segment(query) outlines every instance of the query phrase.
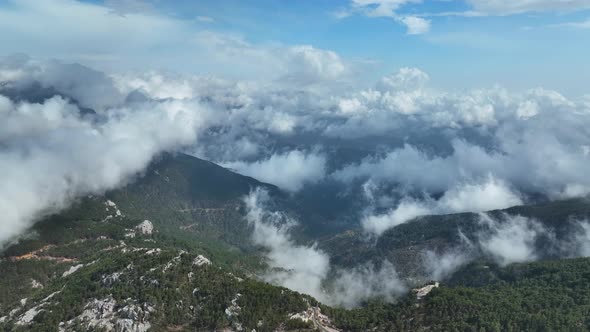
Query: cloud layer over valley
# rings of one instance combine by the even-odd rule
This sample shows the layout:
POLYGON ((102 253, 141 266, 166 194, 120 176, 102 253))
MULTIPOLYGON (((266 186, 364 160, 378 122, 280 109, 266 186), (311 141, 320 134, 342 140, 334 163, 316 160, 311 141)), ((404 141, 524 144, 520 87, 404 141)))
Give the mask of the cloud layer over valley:
MULTIPOLYGON (((278 186, 297 202, 308 200, 330 211, 315 210, 308 215, 320 215, 326 223, 352 220, 349 228, 361 227, 372 238, 419 216, 495 210, 524 204, 585 196, 590 193, 590 110, 587 98, 569 99, 558 92, 537 87, 523 92, 496 87, 466 91, 441 91, 431 87, 429 74, 415 68, 404 68, 360 89, 346 83, 354 69, 334 52, 299 46, 279 54, 234 40, 221 48, 249 49, 255 59, 262 52, 288 68, 269 79, 248 81, 209 76, 194 76, 152 71, 139 74, 131 72, 102 72, 76 64, 35 59, 20 55, 0 58, 0 211, 0 246, 19 236, 44 216, 62 210, 77 199, 121 187, 138 177, 155 157, 166 151, 180 151, 206 159, 243 174, 278 186), (340 201, 328 207, 330 199, 340 201)), ((330 256, 315 245, 301 245, 292 239, 290 231, 298 223, 281 212, 268 211, 262 192, 255 192, 246 198, 247 219, 254 230, 253 242, 267 249, 268 264, 274 269, 263 277, 267 280, 312 295, 325 302, 350 307, 377 295, 391 300, 408 289, 391 262, 384 260, 346 269, 331 265, 330 256)), ((432 278, 441 278, 482 252, 500 265, 537 259, 536 240, 557 238, 553 232, 532 219, 510 215, 504 222, 482 216, 480 226, 486 231, 468 239, 455 251, 425 253, 432 278)), ((553 243, 559 256, 588 255, 588 224, 581 221, 569 248, 562 239, 553 243)))
MULTIPOLYGON (((587 167, 590 161, 590 112, 587 102, 570 100, 557 92, 538 88, 516 94, 498 87, 459 93, 438 91, 428 87, 429 75, 415 68, 405 68, 364 90, 323 94, 295 89, 289 85, 273 86, 260 82, 234 81, 211 77, 181 76, 151 72, 144 74, 107 74, 81 66, 54 61, 40 61, 21 56, 10 56, 0 60, 2 123, 2 150, 6 180, 3 185, 22 189, 27 199, 18 199, 24 206, 11 214, 10 228, 20 231, 41 213, 64 206, 75 197, 120 186, 142 170, 158 152, 182 149, 295 193, 322 181, 334 181, 358 188, 370 180, 377 188, 373 194, 388 204, 374 210, 370 201, 359 215, 368 231, 377 233, 419 215, 468 211, 476 212, 507 207, 530 201, 533 196, 554 199, 587 195, 590 191, 587 167), (19 179, 15 171, 36 175, 41 163, 49 170, 40 179, 19 179), (52 172, 52 164, 73 166, 60 169, 57 174, 52 172), (29 209, 31 199, 40 206, 29 209), (18 163, 21 168, 8 167, 9 163, 18 163), (38 199, 38 193, 53 199, 38 199)), ((303 66, 302 72, 307 72, 333 56, 317 53, 318 60, 303 66)), ((8 197, 3 190, 2 204, 16 206, 8 197)), ((330 91, 330 82, 323 82, 324 91, 330 91)))

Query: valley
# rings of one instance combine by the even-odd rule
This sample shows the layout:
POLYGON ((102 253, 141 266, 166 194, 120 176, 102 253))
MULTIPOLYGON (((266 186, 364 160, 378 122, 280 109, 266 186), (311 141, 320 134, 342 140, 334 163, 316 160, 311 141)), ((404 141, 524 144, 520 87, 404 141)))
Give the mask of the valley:
MULTIPOLYGON (((263 282, 268 267, 266 249, 252 241, 253 226, 245 219, 243 197, 256 187, 266 187, 273 199, 273 206, 292 216, 304 215, 278 188, 236 174, 193 157, 180 154, 163 156, 136 180, 122 189, 82 199, 63 212, 46 217, 17 242, 4 248, 0 262, 0 327, 5 330, 34 331, 115 330, 120 331, 203 331, 215 329, 242 331, 306 330, 335 331, 447 330, 478 326, 486 330, 509 330, 532 329, 536 326, 553 326, 557 329, 587 327, 590 307, 590 260, 585 258, 562 260, 558 253, 548 251, 531 263, 500 265, 489 254, 479 249, 467 260, 438 276, 439 287, 430 286, 432 274, 423 263, 425 252, 443 253, 461 245, 466 238, 475 241, 477 232, 484 228, 477 213, 424 217, 393 228, 374 242, 356 228, 311 240, 304 232, 292 232, 295 245, 304 247, 315 242, 318 249, 329 254, 332 273, 324 281, 327 288, 339 270, 371 263, 378 267, 384 261, 392 262, 401 280, 410 288, 426 287, 419 296, 408 290, 392 299, 384 293, 348 309, 322 304, 312 297, 263 282), (213 178, 226 186, 207 184, 213 178), (553 286, 545 286, 550 279, 553 286)), ((516 215, 534 218, 559 237, 566 238, 575 221, 588 217, 590 206, 584 198, 491 212, 489 216, 516 215)), ((547 241, 538 248, 548 248, 547 241)))

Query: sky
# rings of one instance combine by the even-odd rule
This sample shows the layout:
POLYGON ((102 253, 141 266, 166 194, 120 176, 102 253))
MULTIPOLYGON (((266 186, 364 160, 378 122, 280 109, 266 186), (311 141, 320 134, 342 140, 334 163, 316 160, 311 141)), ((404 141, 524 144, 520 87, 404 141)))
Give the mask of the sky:
POLYGON ((416 67, 430 74, 432 86, 457 90, 498 86, 519 90, 540 87, 557 90, 567 96, 576 97, 585 94, 590 72, 587 57, 590 52, 590 0, 337 0, 293 1, 271 0, 166 1, 158 0, 0 0, 0 39, 2 54, 23 53, 39 58, 73 61, 107 71, 140 71, 149 68, 199 75, 206 74, 243 79, 256 79, 269 76, 282 69, 268 66, 266 61, 252 61, 249 56, 257 59, 284 48, 305 46, 333 53, 347 65, 355 84, 364 84, 404 67, 416 67))

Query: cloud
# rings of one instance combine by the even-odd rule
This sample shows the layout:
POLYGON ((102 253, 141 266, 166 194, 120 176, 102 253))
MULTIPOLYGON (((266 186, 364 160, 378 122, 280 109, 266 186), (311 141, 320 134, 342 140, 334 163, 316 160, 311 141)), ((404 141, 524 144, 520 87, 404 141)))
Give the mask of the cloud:
POLYGON ((417 135, 411 131, 437 127, 445 123, 441 129, 434 129, 430 133, 440 132, 442 140, 450 143, 446 148, 432 148, 432 142, 426 142, 423 149, 407 144, 402 148, 394 149, 387 153, 371 156, 359 163, 347 165, 334 173, 334 178, 345 181, 366 177, 398 184, 411 190, 444 191, 462 182, 473 182, 491 175, 512 185, 520 191, 542 193, 552 197, 578 196, 589 192, 590 184, 584 176, 584 165, 588 163, 588 155, 584 153, 590 133, 581 125, 590 121, 588 113, 555 92, 536 89, 528 92, 528 96, 520 100, 513 100, 507 95, 489 95, 485 93, 477 98, 465 97, 461 102, 445 103, 449 107, 438 108, 424 105, 427 95, 417 105, 412 100, 401 103, 397 100, 383 105, 375 98, 381 98, 380 93, 373 93, 371 103, 360 102, 348 108, 346 123, 328 127, 327 133, 331 135, 337 132, 361 132, 365 130, 374 134, 394 130, 401 134, 417 135), (474 132, 462 134, 462 129, 449 131, 450 137, 445 137, 444 130, 461 118, 460 128, 473 128, 474 132), (394 126, 384 125, 389 116, 394 126), (482 105, 477 99, 487 98, 482 105), (495 102, 489 103, 490 98, 499 98, 495 102), (377 120, 371 123, 370 116, 377 120), (479 135, 478 143, 473 140, 479 135), (559 117, 560 121, 556 122, 554 117, 559 117))
POLYGON ((211 23, 215 22, 215 19, 211 17, 207 16, 198 16, 194 19, 197 21, 201 23, 211 23))
POLYGON ((441 254, 438 254, 433 251, 425 251, 423 264, 425 265, 428 276, 430 279, 439 281, 443 280, 451 275, 461 267, 472 260, 471 247, 465 247, 447 251, 441 254))
POLYGON ((385 214, 377 215, 371 215, 364 217, 361 221, 364 230, 373 234, 380 235, 389 229, 411 220, 419 216, 429 215, 433 213, 429 205, 420 201, 412 199, 405 199, 400 202, 396 208, 392 209, 385 214))
POLYGON ((407 28, 407 35, 417 35, 426 33, 430 30, 431 24, 429 20, 419 17, 413 16, 404 16, 399 19, 407 28))
MULTIPOLYGON (((282 72, 278 77, 316 77, 308 88, 300 89, 299 84, 221 79, 213 76, 194 76, 152 71, 107 74, 78 65, 13 56, 0 59, 0 93, 10 97, 0 99, 2 122, 2 153, 12 152, 11 157, 31 155, 56 160, 70 160, 63 151, 73 150, 71 158, 87 143, 94 159, 116 160, 126 145, 112 143, 121 138, 150 148, 137 159, 138 164, 121 171, 120 176, 91 188, 71 189, 65 185, 68 196, 58 203, 47 203, 57 210, 82 193, 106 190, 130 180, 157 153, 182 147, 198 156, 227 166, 290 191, 305 190, 307 185, 336 180, 348 189, 338 195, 343 197, 362 189, 357 187, 369 181, 376 187, 371 202, 359 201, 362 223, 375 234, 420 215, 496 209, 529 202, 541 197, 548 199, 583 196, 590 192, 590 181, 585 175, 590 156, 590 115, 586 99, 571 100, 555 91, 538 88, 516 93, 498 87, 460 92, 437 91, 429 86, 430 75, 416 68, 403 68, 364 89, 314 89, 319 85, 332 86, 333 81, 327 78, 341 75, 340 69, 324 62, 330 55, 304 47, 293 54, 280 56, 281 63, 307 63, 282 72), (154 127, 158 122, 171 123, 159 129, 154 127), (176 116, 187 118, 186 123, 173 120, 176 116), (111 129, 123 121, 119 131, 111 129)), ((222 34, 220 45, 230 44, 228 53, 245 48, 255 57, 258 51, 267 54, 272 47, 260 49, 239 38, 228 42, 222 34)), ((71 183, 65 172, 48 173, 41 181, 71 183)), ((45 211, 33 204, 24 224, 29 225, 45 211)), ((85 170, 96 170, 76 159, 69 164, 85 170)), ((36 186, 26 184, 18 187, 30 188, 31 195, 36 195, 36 186)), ((95 163, 97 167, 111 167, 108 161, 95 163)), ((85 181, 81 175, 73 181, 85 181)))
POLYGON ((386 261, 379 268, 371 264, 350 269, 333 269, 330 265, 329 255, 317 248, 315 244, 308 246, 296 244, 289 235, 289 230, 296 225, 296 221, 277 211, 269 211, 266 206, 269 199, 267 192, 257 188, 243 199, 247 209, 246 219, 253 228, 253 239, 255 243, 262 246, 268 250, 266 256, 271 269, 262 278, 268 281, 310 295, 325 303, 344 306, 349 308, 357 306, 364 301, 376 297, 380 297, 391 302, 406 290, 405 285, 400 281, 393 265, 386 261))
POLYGON ((430 21, 421 17, 409 15, 403 15, 398 13, 398 9, 404 6, 411 4, 421 3, 421 0, 352 0, 349 10, 341 10, 335 15, 339 18, 344 18, 349 16, 353 13, 360 13, 368 17, 389 17, 407 27, 407 35, 414 35, 427 33, 430 29, 430 21))
POLYGON ((486 213, 480 213, 478 221, 479 229, 468 238, 459 229, 460 244, 453 248, 449 248, 439 253, 430 250, 425 252, 423 264, 430 278, 440 281, 450 276, 462 266, 476 260, 491 260, 503 267, 515 263, 525 263, 550 258, 589 257, 590 253, 589 241, 590 237, 590 225, 587 220, 563 220, 562 224, 563 230, 559 231, 534 219, 518 215, 503 214, 494 216, 486 213))
POLYGON ((112 9, 112 13, 119 15, 124 16, 128 14, 147 13, 154 13, 155 9, 152 4, 147 1, 141 0, 105 0, 104 5, 112 9))
POLYGON ((563 12, 584 10, 590 8, 590 2, 587 0, 515 0, 511 1, 495 0, 467 0, 467 3, 471 5, 476 12, 487 13, 493 15, 508 15, 529 12, 554 11, 561 11, 563 12))
POLYGON ((587 19, 582 21, 568 22, 550 25, 548 26, 550 27, 559 28, 564 27, 569 28, 586 29, 590 29, 590 18, 587 19))
POLYGON ((294 192, 299 190, 307 183, 313 183, 323 179, 325 173, 326 163, 326 157, 320 154, 306 153, 298 150, 294 150, 283 154, 274 154, 267 159, 256 161, 251 163, 243 162, 229 162, 222 165, 234 170, 241 174, 247 175, 255 178, 261 181, 277 185, 283 189, 294 192))
POLYGON ((480 222, 490 229, 486 232, 481 232, 479 236, 479 244, 484 252, 492 256, 500 265, 504 266, 512 263, 533 261, 537 259, 536 241, 542 236, 548 234, 548 231, 539 223, 531 219, 520 216, 505 216, 506 220, 501 223, 485 214, 481 214, 480 218, 480 222))
POLYGON ((102 72, 77 64, 68 64, 56 60, 40 62, 25 55, 18 55, 0 57, 0 80, 3 84, 3 90, 10 89, 24 91, 30 90, 31 93, 38 93, 40 88, 51 90, 52 89, 63 95, 73 99, 80 106, 100 111, 108 107, 119 106, 123 104, 125 96, 115 87, 112 79, 102 72))
POLYGON ((502 182, 490 176, 485 182, 477 184, 471 183, 457 186, 447 191, 437 200, 428 196, 421 199, 404 197, 396 207, 391 209, 386 214, 369 215, 364 217, 361 221, 364 230, 377 235, 380 235, 387 230, 420 216, 466 212, 477 212, 501 209, 524 204, 519 195, 513 192, 502 182))
MULTIPOLYGON (((0 245, 22 233, 36 221, 48 214, 57 212, 66 207, 74 200, 84 195, 97 194, 122 186, 130 181, 149 164, 154 157, 165 151, 173 151, 196 142, 199 133, 206 125, 210 112, 208 108, 195 101, 185 102, 171 100, 159 102, 146 101, 138 104, 117 105, 122 99, 110 81, 99 73, 77 66, 62 65, 51 62, 41 66, 42 71, 32 70, 28 61, 11 69, 24 72, 16 82, 4 82, 3 87, 35 93, 29 87, 30 80, 36 79, 51 88, 75 96, 80 105, 101 107, 94 113, 85 112, 64 96, 53 95, 38 103, 26 101, 29 96, 25 93, 22 101, 13 101, 0 94, 0 174, 0 207, 4 213, 0 225, 0 245)), ((1 63, 0 68, 6 68, 6 63, 1 63)))
POLYGON ((366 265, 347 270, 340 270, 336 272, 336 276, 331 285, 330 292, 330 301, 347 308, 353 308, 366 301, 376 298, 381 298, 388 302, 393 302, 407 291, 407 287, 399 278, 394 266, 389 261, 384 261, 382 265, 378 268, 373 265, 366 265))
POLYGON ((304 85, 311 85, 324 80, 340 80, 349 73, 348 64, 334 52, 307 45, 284 45, 276 43, 250 43, 242 36, 237 34, 204 30, 202 23, 212 23, 212 18, 200 15, 195 19, 184 19, 164 14, 155 10, 150 2, 137 0, 110 0, 100 4, 70 0, 29 0, 17 1, 11 0, 9 5, 0 6, 0 29, 4 32, 0 37, 0 43, 6 46, 3 52, 23 52, 45 58, 58 58, 63 60, 79 62, 106 70, 133 70, 142 71, 148 68, 162 68, 179 72, 191 71, 206 74, 222 74, 233 79, 278 80, 304 85), (26 22, 38 22, 32 26, 26 22), (39 40, 39 34, 45 37, 39 40))
POLYGON ((87 61, 87 63, 98 64, 105 67, 120 64, 130 65, 129 60, 147 65, 151 61, 171 50, 173 46, 185 45, 190 32, 185 22, 146 12, 136 5, 144 5, 139 1, 116 1, 110 2, 113 6, 105 6, 70 0, 40 1, 24 0, 22 1, 10 1, 9 6, 0 6, 0 29, 5 32, 0 37, 2 44, 11 46, 5 52, 24 52, 50 58, 58 58, 77 61, 88 60, 90 56, 96 59, 107 57, 114 61, 107 64, 103 61, 87 61), (146 48, 162 50, 158 52, 145 52, 146 48), (39 41, 38 35, 44 35, 43 39, 39 41), (147 28, 151 34, 145 33, 147 28), (33 25, 29 22, 39 23, 33 25), (112 15, 118 13, 124 15, 112 15))
POLYGON ((264 206, 268 200, 268 194, 261 189, 257 189, 244 198, 247 211, 246 219, 253 228, 253 239, 255 243, 269 249, 267 256, 269 265, 273 268, 281 270, 268 272, 264 277, 268 281, 323 299, 322 283, 329 270, 329 257, 314 246, 299 246, 292 241, 288 233, 289 229, 294 226, 295 222, 282 213, 267 211, 264 206))
POLYGON ((590 223, 586 220, 581 220, 576 222, 577 231, 573 237, 573 241, 570 242, 573 243, 573 250, 569 248, 573 254, 573 255, 577 256, 586 257, 590 257, 590 223))

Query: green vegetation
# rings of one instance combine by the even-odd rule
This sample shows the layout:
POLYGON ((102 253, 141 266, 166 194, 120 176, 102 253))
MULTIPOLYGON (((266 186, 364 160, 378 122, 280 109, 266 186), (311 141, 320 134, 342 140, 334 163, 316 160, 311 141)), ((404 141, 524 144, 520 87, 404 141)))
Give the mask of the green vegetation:
MULTIPOLYGON (((239 176, 215 165, 191 157, 166 155, 146 171, 146 175, 127 187, 100 196, 84 198, 62 213, 48 217, 36 225, 27 237, 0 252, 0 331, 57 331, 60 324, 68 330, 105 330, 105 326, 89 325, 89 317, 101 322, 113 322, 126 319, 134 324, 150 323, 150 331, 208 331, 225 328, 262 331, 286 330, 303 331, 315 329, 313 322, 289 318, 291 314, 300 313, 316 306, 331 319, 333 324, 344 331, 590 331, 590 258, 553 260, 502 267, 480 261, 465 266, 419 302, 412 292, 394 304, 373 300, 354 310, 325 306, 308 296, 256 280, 255 276, 266 267, 258 249, 249 242, 251 230, 243 217, 241 198, 255 186, 264 185, 250 178, 239 176), (155 231, 151 234, 142 234, 134 228, 147 218, 154 223, 155 231), (200 255, 210 259, 212 264, 193 262, 200 255), (30 312, 30 322, 23 318, 30 312)), ((406 275, 421 275, 420 254, 427 248, 443 249, 455 246, 460 241, 458 231, 469 237, 478 231, 477 215, 472 214, 423 217, 386 232, 375 244, 365 240, 360 231, 350 230, 321 238, 320 247, 331 254, 334 263, 339 266, 354 266, 360 262, 390 260, 406 275)), ((585 200, 570 200, 511 209, 511 213, 534 217, 555 230, 558 237, 567 232, 572 223, 564 222, 570 214, 580 218, 590 215, 590 206, 585 200)), ((285 204, 281 193, 271 186, 266 186, 281 204, 285 204)))

